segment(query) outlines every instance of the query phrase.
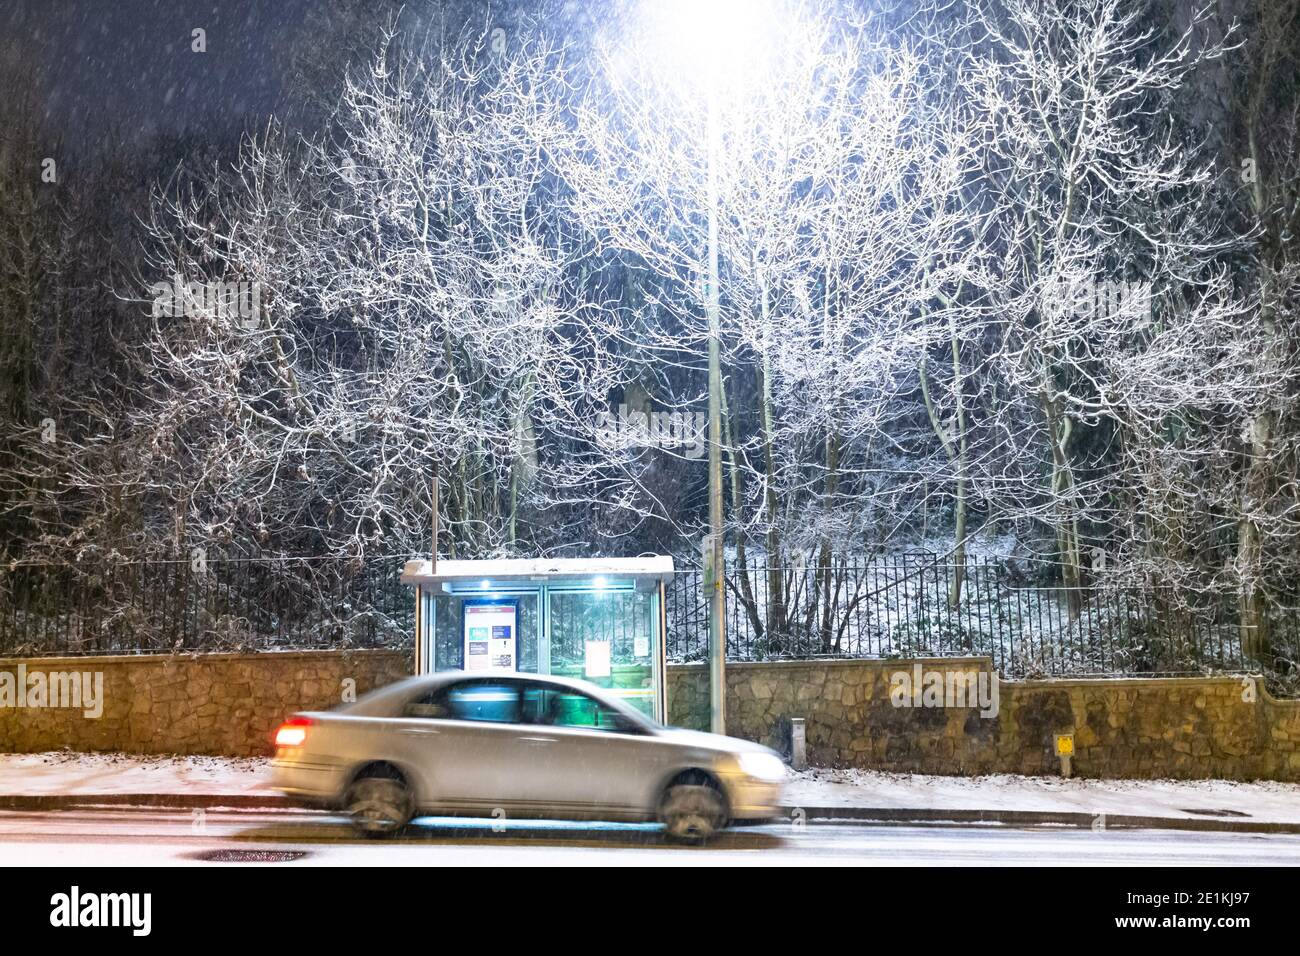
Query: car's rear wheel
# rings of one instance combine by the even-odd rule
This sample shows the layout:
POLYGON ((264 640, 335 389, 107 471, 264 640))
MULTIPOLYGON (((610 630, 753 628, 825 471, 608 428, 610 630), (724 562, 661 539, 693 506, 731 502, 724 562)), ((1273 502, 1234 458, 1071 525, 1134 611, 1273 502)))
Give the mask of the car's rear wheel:
POLYGON ((726 806, 721 793, 714 787, 703 781, 677 782, 667 789, 661 802, 659 815, 669 839, 683 843, 700 844, 712 838, 726 824, 726 806))
POLYGON ((386 837, 400 832, 411 820, 413 813, 413 798, 405 783, 395 775, 390 773, 382 775, 364 776, 354 781, 348 790, 345 802, 346 810, 354 827, 362 834, 369 837, 386 837))

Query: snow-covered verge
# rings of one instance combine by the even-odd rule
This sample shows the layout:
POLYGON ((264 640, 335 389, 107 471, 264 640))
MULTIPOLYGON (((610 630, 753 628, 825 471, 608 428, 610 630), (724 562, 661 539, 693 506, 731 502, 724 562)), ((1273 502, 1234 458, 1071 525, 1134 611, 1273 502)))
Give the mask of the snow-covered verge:
POLYGON ((1217 780, 1184 781, 1166 780, 1105 780, 1004 775, 966 777, 892 773, 855 769, 812 768, 801 772, 791 772, 786 790, 786 803, 791 806, 999 810, 1151 816, 1197 819, 1236 819, 1263 822, 1300 823, 1300 784, 1269 781, 1244 782, 1217 780))
POLYGON ((242 758, 211 756, 160 756, 58 751, 32 754, 0 754, 0 795, 103 794, 141 793, 152 794, 194 793, 209 794, 242 794, 269 793, 270 766, 268 758, 242 758))

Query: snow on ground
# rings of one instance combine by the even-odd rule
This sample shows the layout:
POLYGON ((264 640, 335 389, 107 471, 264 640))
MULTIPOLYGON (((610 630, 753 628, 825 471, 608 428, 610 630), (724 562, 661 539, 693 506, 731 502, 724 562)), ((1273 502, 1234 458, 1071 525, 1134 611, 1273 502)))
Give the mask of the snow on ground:
MULTIPOLYGON (((1206 820, 1227 819, 1300 824, 1300 785, 1276 782, 1087 780, 1003 775, 964 777, 888 773, 868 770, 815 768, 789 774, 785 804, 796 807, 998 810, 1153 816, 1206 820)), ((0 795, 101 794, 271 794, 269 759, 196 756, 149 756, 52 752, 36 754, 0 754, 0 795)))
POLYGON ((202 756, 147 756, 112 753, 92 754, 61 751, 32 754, 0 754, 0 795, 151 793, 243 794, 265 792, 269 782, 270 771, 268 758, 241 758, 202 756))
POLYGON ((786 790, 786 805, 797 806, 893 808, 980 809, 1150 816, 1208 820, 1227 819, 1300 824, 1300 784, 1260 781, 1247 783, 1232 781, 1114 780, 996 775, 966 777, 887 773, 867 770, 814 768, 791 773, 786 790))

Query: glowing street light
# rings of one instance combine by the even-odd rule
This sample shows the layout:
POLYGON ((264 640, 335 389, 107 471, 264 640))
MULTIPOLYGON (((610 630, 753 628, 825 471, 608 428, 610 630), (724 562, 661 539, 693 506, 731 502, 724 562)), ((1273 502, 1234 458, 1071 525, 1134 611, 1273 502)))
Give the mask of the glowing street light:
POLYGON ((709 593, 710 730, 725 734, 725 572, 723 517, 721 400, 717 166, 719 153, 718 102, 722 82, 742 92, 747 82, 763 72, 763 64, 773 53, 776 3, 771 0, 647 0, 645 29, 656 52, 666 58, 672 75, 702 82, 707 105, 706 194, 707 240, 704 282, 704 300, 708 329, 708 431, 709 533, 704 546, 705 578, 709 593))
POLYGON ((646 0, 641 32, 656 54, 666 60, 671 74, 687 82, 698 82, 716 86, 720 77, 726 76, 735 80, 760 76, 766 72, 765 61, 773 55, 777 33, 774 27, 778 19, 776 0, 646 0))

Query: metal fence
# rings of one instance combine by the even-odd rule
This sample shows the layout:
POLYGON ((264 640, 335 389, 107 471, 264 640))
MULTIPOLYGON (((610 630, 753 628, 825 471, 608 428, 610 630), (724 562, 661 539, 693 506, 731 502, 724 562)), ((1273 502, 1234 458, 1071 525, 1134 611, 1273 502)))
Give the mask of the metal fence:
MULTIPOLYGON (((1071 591, 1050 582, 1050 570, 986 558, 968 560, 957 600, 952 595, 953 564, 928 553, 884 557, 836 556, 827 565, 727 566, 727 657, 736 660, 987 655, 1004 677, 1181 673, 1259 668, 1242 654, 1235 599, 1229 594, 1178 595, 1158 589, 1093 586, 1071 591)), ((0 570, 0 655, 103 654, 182 650, 260 650, 277 648, 410 647, 414 631, 414 596, 399 578, 405 555, 371 556, 363 562, 261 555, 109 564, 99 567, 25 566, 0 570)), ((687 567, 675 574, 667 592, 667 656, 674 661, 699 661, 707 656, 708 606, 701 570, 687 567)), ((1300 659, 1300 612, 1280 608, 1271 618, 1273 644, 1286 664, 1300 659)))
POLYGON ((414 602, 410 590, 399 581, 403 557, 372 557, 363 562, 271 556, 244 556, 113 563, 95 567, 23 566, 0 570, 0 655, 107 654, 181 650, 253 650, 283 648, 405 646, 413 639, 414 602))
MULTIPOLYGON (((954 564, 932 554, 880 557, 836 556, 826 565, 728 567, 727 577, 727 657, 732 660, 794 659, 848 657, 989 656, 1003 677, 1180 673, 1259 668, 1243 657, 1233 594, 1183 595, 1160 589, 1096 585, 1071 590, 1043 580, 1051 571, 990 558, 971 558, 963 565, 961 590, 953 597, 954 564)), ((677 573, 668 598, 669 658, 681 661, 703 660, 707 655, 708 605, 702 570, 688 569, 677 573)), ((1293 659, 1300 644, 1300 613, 1280 608, 1271 618, 1273 645, 1293 659)))

